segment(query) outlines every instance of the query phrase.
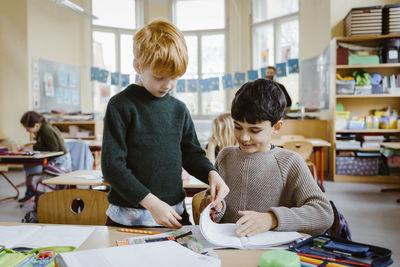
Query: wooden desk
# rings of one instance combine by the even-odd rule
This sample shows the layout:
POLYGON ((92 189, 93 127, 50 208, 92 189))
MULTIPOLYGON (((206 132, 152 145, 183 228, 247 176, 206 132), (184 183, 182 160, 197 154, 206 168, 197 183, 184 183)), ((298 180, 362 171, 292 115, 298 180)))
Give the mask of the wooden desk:
MULTIPOLYGON (((41 165, 43 166, 47 164, 47 159, 53 157, 58 156, 63 154, 65 152, 59 151, 61 152, 42 152, 38 154, 30 155, 0 155, 0 166, 5 166, 1 164, 7 164, 11 163, 13 164, 36 165, 41 165)), ((14 189, 16 191, 16 195, 11 197, 7 197, 0 200, 0 202, 10 199, 17 199, 19 195, 19 191, 16 185, 12 183, 12 181, 6 176, 4 172, 8 170, 0 169, 0 175, 4 177, 7 181, 14 189)))
MULTIPOLYGON (((43 181, 44 184, 61 185, 70 185, 75 186, 79 185, 94 186, 98 186, 102 185, 109 186, 109 184, 101 179, 89 179, 78 177, 83 175, 87 175, 91 176, 98 175, 102 171, 94 170, 78 170, 67 174, 62 175, 52 178, 43 181)), ((188 195, 194 192, 196 193, 203 190, 207 189, 208 185, 200 181, 192 176, 191 175, 189 180, 183 180, 183 186, 187 192, 188 195)))
MULTIPOLYGON (((128 238, 126 237, 142 236, 142 235, 130 233, 121 232, 117 231, 118 227, 99 226, 95 226, 96 228, 93 232, 88 238, 77 250, 81 250, 99 248, 103 248, 116 246, 115 241, 119 239, 128 238)), ((257 267, 259 263, 259 257, 267 250, 240 250, 233 249, 229 250, 215 250, 219 257, 222 263, 222 267, 257 267)), ((0 222, 0 225, 4 226, 7 225, 27 225, 20 223, 0 222)))
MULTIPOLYGON (((308 141, 312 143, 314 152, 314 161, 317 171, 320 170, 320 186, 323 191, 324 191, 323 183, 324 179, 324 157, 323 148, 332 146, 331 145, 331 144, 325 140, 317 138, 306 138, 305 141, 308 141), (318 159, 318 155, 319 153, 319 157, 318 159)), ((274 145, 279 147, 283 147, 284 141, 280 139, 275 139, 273 138, 271 142, 274 145)))

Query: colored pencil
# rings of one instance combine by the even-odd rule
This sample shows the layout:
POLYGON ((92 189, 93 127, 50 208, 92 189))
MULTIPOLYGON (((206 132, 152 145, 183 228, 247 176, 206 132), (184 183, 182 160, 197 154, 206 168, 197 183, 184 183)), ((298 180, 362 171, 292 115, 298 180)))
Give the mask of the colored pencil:
POLYGON ((300 256, 303 256, 318 259, 325 260, 334 262, 347 264, 359 266, 369 267, 372 265, 368 264, 359 262, 348 260, 331 258, 322 256, 320 256, 309 254, 299 252, 295 252, 300 256))
POLYGON ((148 230, 135 229, 127 228, 120 228, 119 231, 124 232, 134 233, 143 234, 153 235, 154 234, 161 234, 165 232, 163 232, 148 230))
MULTIPOLYGON (((302 264, 305 263, 312 264, 317 266, 325 262, 322 260, 312 258, 303 256, 299 255, 302 264)), ((342 267, 347 265, 339 264, 330 262, 325 265, 327 267, 342 267)))

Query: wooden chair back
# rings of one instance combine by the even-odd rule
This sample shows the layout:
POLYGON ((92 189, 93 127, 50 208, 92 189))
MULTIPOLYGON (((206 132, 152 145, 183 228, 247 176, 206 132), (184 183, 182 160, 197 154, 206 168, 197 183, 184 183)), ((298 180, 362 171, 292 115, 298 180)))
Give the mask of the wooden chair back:
POLYGON ((192 199, 192 209, 193 219, 196 225, 200 224, 199 223, 200 215, 200 205, 206 191, 207 190, 204 190, 194 195, 192 199))
POLYGON ((306 161, 308 161, 313 150, 313 146, 311 142, 307 141, 288 141, 283 144, 283 148, 286 149, 294 151, 300 154, 302 158, 306 161))
POLYGON ((106 212, 109 204, 107 198, 107 192, 87 189, 66 189, 64 190, 58 190, 46 193, 40 196, 38 201, 37 212, 39 223, 69 224, 92 225, 105 225, 107 217, 106 212))
POLYGON ((305 140, 305 137, 303 135, 289 134, 287 135, 282 135, 280 138, 281 140, 286 142, 287 141, 296 141, 305 140))

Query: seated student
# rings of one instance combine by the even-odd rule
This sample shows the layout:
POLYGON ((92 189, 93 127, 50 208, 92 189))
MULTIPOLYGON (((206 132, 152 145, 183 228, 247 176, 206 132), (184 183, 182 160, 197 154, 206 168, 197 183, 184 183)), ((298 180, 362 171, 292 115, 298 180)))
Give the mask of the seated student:
POLYGON ((212 124, 212 135, 210 138, 206 148, 206 154, 208 159, 214 164, 217 156, 220 151, 225 147, 230 146, 234 146, 238 145, 236 138, 234 137, 233 128, 233 120, 230 113, 223 113, 213 119, 212 124))
MULTIPOLYGON (((314 180, 305 162, 298 153, 273 146, 271 142, 271 136, 279 131, 283 123, 281 119, 284 114, 286 103, 284 95, 274 82, 264 79, 260 79, 244 84, 238 91, 233 99, 231 111, 235 127, 234 134, 239 143, 239 147, 226 147, 218 155, 215 166, 231 190, 224 202, 217 204, 218 212, 213 213, 216 221, 224 223, 237 223, 237 234, 241 236, 249 236, 270 230, 289 231, 296 231, 313 235, 321 234, 331 226, 333 221, 333 212, 330 204, 314 180)), ((202 208, 209 200, 203 199, 202 208)))
MULTIPOLYGON (((48 164, 57 166, 67 170, 71 170, 71 158, 64 145, 64 141, 59 131, 46 121, 46 119, 40 114, 34 111, 28 111, 21 116, 20 122, 27 131, 35 136, 36 143, 33 146, 33 150, 38 151, 48 151, 52 152, 63 151, 63 155, 49 159, 48 164)), ((31 165, 24 165, 24 167, 26 178, 26 192, 24 198, 20 199, 19 202, 25 202, 34 196, 34 188, 28 176, 32 174, 39 174, 43 172, 43 166, 31 165)), ((18 149, 22 151, 22 148, 18 149)))
POLYGON ((292 101, 284 85, 275 81, 275 79, 274 79, 276 74, 276 68, 272 66, 268 66, 266 72, 266 78, 270 80, 274 80, 280 88, 283 92, 285 96, 286 102, 286 108, 290 108, 292 104, 292 101))

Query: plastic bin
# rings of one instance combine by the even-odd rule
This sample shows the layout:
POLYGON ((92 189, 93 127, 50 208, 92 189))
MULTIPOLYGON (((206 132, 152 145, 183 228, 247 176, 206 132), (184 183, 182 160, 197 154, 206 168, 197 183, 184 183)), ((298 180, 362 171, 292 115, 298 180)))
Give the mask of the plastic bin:
POLYGON ((354 94, 355 82, 354 80, 343 81, 341 80, 336 80, 336 91, 338 95, 345 94, 354 94))
POLYGON ((379 163, 380 157, 365 157, 343 156, 336 156, 336 174, 341 175, 379 175, 379 163))

